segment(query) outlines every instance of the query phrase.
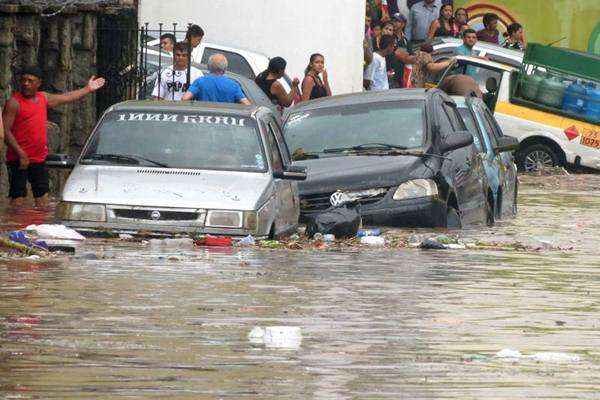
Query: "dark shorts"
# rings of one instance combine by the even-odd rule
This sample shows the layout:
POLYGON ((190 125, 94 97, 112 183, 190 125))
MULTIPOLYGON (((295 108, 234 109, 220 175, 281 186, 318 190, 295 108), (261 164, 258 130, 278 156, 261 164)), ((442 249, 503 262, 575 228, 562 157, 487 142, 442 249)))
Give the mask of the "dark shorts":
POLYGON ((24 170, 19 169, 19 162, 9 162, 7 164, 9 183, 10 187, 9 192, 9 198, 13 199, 25 197, 27 196, 27 182, 30 183, 34 198, 40 198, 49 192, 49 175, 45 163, 33 163, 29 165, 28 169, 24 170))

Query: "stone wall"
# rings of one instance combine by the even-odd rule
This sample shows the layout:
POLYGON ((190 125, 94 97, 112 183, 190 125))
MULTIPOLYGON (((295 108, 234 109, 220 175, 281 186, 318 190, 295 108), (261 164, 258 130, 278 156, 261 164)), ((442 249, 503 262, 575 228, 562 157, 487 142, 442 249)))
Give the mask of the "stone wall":
MULTIPOLYGON (((25 65, 37 64, 43 71, 43 90, 49 92, 64 92, 80 88, 86 84, 90 76, 95 75, 97 70, 97 26, 99 18, 105 18, 112 13, 120 13, 119 8, 109 8, 92 5, 67 8, 57 16, 43 17, 36 8, 20 5, 0 5, 0 107, 9 98, 17 83, 18 71, 25 65)), ((62 106, 49 112, 49 120, 56 125, 49 129, 49 149, 51 153, 66 153, 77 155, 96 121, 95 95, 91 95, 73 104, 62 106)), ((0 195, 5 196, 7 188, 6 173, 3 163, 0 172, 0 195)), ((53 173, 53 192, 57 191, 62 179, 53 173)))

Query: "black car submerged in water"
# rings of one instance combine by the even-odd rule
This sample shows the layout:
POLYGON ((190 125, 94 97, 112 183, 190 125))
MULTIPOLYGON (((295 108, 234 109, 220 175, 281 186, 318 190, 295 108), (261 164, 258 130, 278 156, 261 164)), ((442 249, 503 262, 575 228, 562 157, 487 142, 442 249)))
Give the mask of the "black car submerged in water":
POLYGON ((304 218, 345 202, 357 202, 364 222, 368 224, 420 227, 458 227, 490 221, 491 210, 484 193, 487 184, 482 163, 473 146, 473 137, 466 129, 453 100, 442 91, 417 89, 362 93, 325 98, 301 104, 290 110, 285 119, 284 133, 295 164, 308 167, 308 179, 299 185, 302 217, 304 218))

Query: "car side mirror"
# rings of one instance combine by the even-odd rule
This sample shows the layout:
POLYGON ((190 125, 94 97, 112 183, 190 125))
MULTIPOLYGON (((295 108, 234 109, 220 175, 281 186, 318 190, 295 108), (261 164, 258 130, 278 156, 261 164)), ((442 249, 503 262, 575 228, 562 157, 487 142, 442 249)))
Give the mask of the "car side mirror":
POLYGON ((516 138, 509 136, 502 136, 497 139, 497 146, 494 147, 494 153, 499 154, 505 152, 509 152, 516 151, 519 147, 519 142, 516 138))
POLYGON ((306 167, 299 166, 295 166, 291 165, 292 166, 287 166, 281 171, 274 171, 274 177, 278 179, 288 180, 303 181, 307 179, 307 172, 306 167))
POLYGON ((440 149, 442 154, 446 153, 462 148, 472 145, 474 141, 473 135, 467 131, 457 131, 446 136, 441 140, 440 149))
POLYGON ((75 165, 75 160, 72 156, 64 154, 51 154, 47 156, 45 164, 48 168, 63 169, 73 169, 75 165))

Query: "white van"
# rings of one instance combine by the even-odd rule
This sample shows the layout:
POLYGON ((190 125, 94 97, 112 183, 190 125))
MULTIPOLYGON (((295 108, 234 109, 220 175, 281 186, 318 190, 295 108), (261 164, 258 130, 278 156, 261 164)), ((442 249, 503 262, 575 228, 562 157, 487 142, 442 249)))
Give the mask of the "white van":
POLYGON ((573 118, 539 107, 533 107, 514 100, 511 95, 511 75, 519 69, 506 64, 490 61, 478 57, 456 56, 458 62, 442 74, 440 81, 446 76, 454 74, 468 74, 475 78, 481 89, 494 109, 494 114, 504 133, 517 138, 521 144, 517 154, 517 163, 522 170, 531 171, 544 167, 550 167, 567 164, 586 167, 600 170, 600 147, 593 145, 600 142, 600 125, 573 118), (599 140, 587 140, 593 136, 599 140))

